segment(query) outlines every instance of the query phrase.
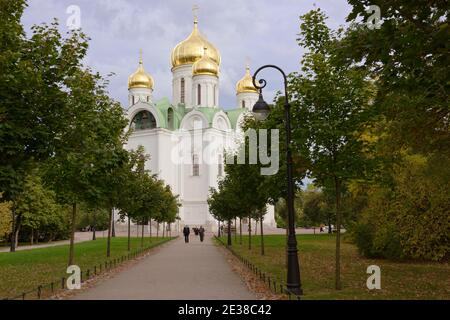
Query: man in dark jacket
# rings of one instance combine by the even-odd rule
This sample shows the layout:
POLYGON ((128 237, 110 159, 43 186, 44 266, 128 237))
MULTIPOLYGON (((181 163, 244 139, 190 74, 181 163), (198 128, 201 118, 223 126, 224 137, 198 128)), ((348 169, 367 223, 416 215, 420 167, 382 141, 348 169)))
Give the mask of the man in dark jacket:
POLYGON ((202 243, 204 239, 205 229, 202 227, 204 226, 201 226, 198 231, 198 232, 200 236, 200 240, 202 243))
POLYGON ((183 229, 183 233, 185 238, 185 243, 188 243, 189 242, 189 238, 190 230, 189 226, 186 225, 183 229))

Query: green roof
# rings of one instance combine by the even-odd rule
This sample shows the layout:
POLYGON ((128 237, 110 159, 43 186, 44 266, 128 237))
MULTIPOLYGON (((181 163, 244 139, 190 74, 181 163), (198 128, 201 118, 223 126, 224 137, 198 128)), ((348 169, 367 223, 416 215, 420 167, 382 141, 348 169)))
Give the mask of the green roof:
POLYGON ((218 108, 204 107, 199 107, 195 109, 203 114, 204 114, 207 119, 210 126, 212 125, 213 120, 216 113, 217 113, 222 110, 218 108))
POLYGON ((185 104, 180 104, 176 106, 171 104, 168 98, 165 97, 160 100, 155 102, 155 105, 157 113, 158 122, 161 128, 172 130, 176 130, 180 128, 182 120, 187 114, 193 110, 196 110, 202 113, 206 118, 208 122, 209 126, 212 126, 213 121, 216 114, 221 111, 224 111, 227 115, 230 121, 232 128, 236 129, 238 119, 241 114, 245 113, 246 109, 242 108, 228 110, 224 110, 220 108, 212 107, 196 107, 192 109, 186 109, 185 104), (172 128, 169 128, 168 120, 169 116, 169 110, 173 110, 173 124, 172 128))
POLYGON ((225 111, 228 116, 229 119, 233 129, 236 129, 238 119, 242 113, 245 113, 246 109, 242 108, 237 108, 239 109, 234 109, 225 111))

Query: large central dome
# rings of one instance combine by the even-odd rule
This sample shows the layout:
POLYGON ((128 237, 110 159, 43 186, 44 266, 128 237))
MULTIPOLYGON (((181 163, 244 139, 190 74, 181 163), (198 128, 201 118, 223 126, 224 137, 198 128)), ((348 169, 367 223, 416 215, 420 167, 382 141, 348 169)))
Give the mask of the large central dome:
POLYGON ((219 51, 209 42, 202 36, 198 29, 198 22, 195 18, 194 24, 194 28, 192 32, 188 38, 180 43, 173 49, 171 57, 172 69, 182 65, 189 65, 193 64, 202 58, 204 53, 204 48, 207 47, 208 49, 207 53, 209 58, 213 60, 219 66, 221 62, 221 57, 219 51))

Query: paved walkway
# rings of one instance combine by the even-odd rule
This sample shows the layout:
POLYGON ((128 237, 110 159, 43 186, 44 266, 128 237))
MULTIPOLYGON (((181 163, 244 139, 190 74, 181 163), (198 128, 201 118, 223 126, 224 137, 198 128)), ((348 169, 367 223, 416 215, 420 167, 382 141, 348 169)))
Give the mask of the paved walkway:
POLYGON ((74 299, 81 300, 131 299, 138 300, 161 300, 165 299, 172 300, 214 300, 218 299, 233 300, 257 299, 247 288, 238 275, 234 273, 223 255, 213 243, 211 237, 207 236, 204 243, 200 243, 199 238, 191 234, 191 243, 185 244, 182 238, 170 242, 137 264, 90 289, 77 295, 74 299))

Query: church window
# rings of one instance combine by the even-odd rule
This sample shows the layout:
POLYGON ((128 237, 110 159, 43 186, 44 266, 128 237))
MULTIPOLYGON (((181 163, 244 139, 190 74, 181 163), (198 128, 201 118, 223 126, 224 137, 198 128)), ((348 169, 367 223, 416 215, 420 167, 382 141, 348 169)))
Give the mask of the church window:
POLYGON ((172 108, 171 107, 168 111, 168 127, 170 130, 174 130, 174 112, 172 108))
POLYGON ((246 104, 244 100, 242 102, 242 108, 246 108, 246 104))
POLYGON ((197 103, 198 101, 197 105, 201 105, 201 86, 202 85, 198 84, 197 93, 197 103))
POLYGON ((183 78, 181 78, 181 82, 180 95, 180 102, 184 104, 185 102, 185 79, 183 78))
POLYGON ((193 157, 193 176, 200 176, 200 171, 199 160, 198 155, 194 154, 193 157))
POLYGON ((156 120, 153 114, 148 111, 140 111, 134 118, 131 126, 133 130, 138 131, 143 130, 152 129, 156 128, 157 125, 156 120))
POLYGON ((132 99, 132 105, 136 104, 135 103, 135 97, 133 94, 132 99))

